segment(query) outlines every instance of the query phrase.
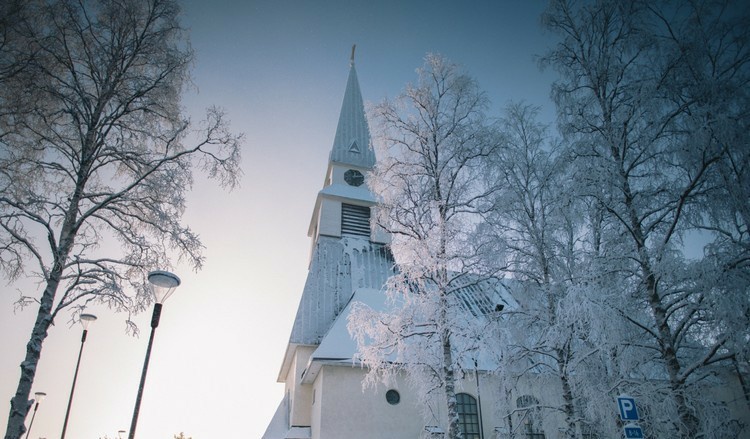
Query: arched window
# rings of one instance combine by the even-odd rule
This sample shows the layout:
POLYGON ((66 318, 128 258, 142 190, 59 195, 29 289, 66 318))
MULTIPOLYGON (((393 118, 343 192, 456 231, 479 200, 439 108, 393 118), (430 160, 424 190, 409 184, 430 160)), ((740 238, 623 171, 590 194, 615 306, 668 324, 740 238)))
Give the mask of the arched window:
POLYGON ((456 395, 457 403, 457 409, 459 417, 459 429, 463 435, 463 439, 480 439, 480 427, 477 402, 475 398, 468 394, 464 393, 460 393, 456 395))
POLYGON ((540 426, 539 405, 539 401, 534 397, 530 395, 522 395, 516 400, 516 404, 520 418, 519 420, 522 426, 523 438, 526 439, 545 439, 545 435, 540 426))

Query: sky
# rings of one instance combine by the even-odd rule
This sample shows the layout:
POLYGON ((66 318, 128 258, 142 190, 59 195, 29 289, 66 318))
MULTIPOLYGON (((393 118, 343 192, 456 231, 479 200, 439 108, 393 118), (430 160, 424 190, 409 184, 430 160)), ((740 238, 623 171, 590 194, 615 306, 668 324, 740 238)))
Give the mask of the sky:
MULTIPOLYGON (((347 78, 352 44, 357 45, 355 62, 365 104, 395 97, 415 75, 427 52, 440 53, 466 68, 492 100, 495 116, 507 102, 523 100, 540 107, 543 119, 552 123, 554 110, 548 96, 554 72, 540 70, 536 59, 550 47, 554 37, 540 27, 545 1, 351 0, 245 0, 185 0, 182 18, 194 49, 193 85, 183 98, 186 114, 198 121, 208 106, 217 105, 227 110, 234 131, 244 132, 242 187, 228 193, 198 173, 183 220, 199 234, 205 246, 206 265, 199 273, 177 264, 175 271, 183 283, 165 304, 156 334, 137 429, 138 438, 169 439, 182 432, 194 439, 260 438, 283 395, 283 385, 276 382, 307 272, 310 243, 307 231, 317 191, 321 189, 347 78)), ((89 310, 100 318, 89 328, 66 436, 71 439, 118 438, 118 431, 129 428, 149 332, 150 310, 134 318, 143 331, 138 338, 125 333, 125 315, 98 308, 89 310)), ((81 326, 71 326, 67 315, 61 315, 45 341, 32 392, 48 393, 36 414, 30 438, 54 438, 60 436, 81 338, 81 326)), ((0 296, 0 425, 6 426, 10 400, 16 389, 22 361, 36 310, 13 311, 19 292, 38 295, 38 286, 25 282, 3 284, 0 296)))

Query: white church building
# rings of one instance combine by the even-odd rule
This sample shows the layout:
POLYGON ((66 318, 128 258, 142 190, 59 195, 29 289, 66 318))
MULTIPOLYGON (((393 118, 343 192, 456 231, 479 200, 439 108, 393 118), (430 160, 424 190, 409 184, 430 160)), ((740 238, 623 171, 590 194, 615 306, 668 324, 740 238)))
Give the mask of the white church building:
MULTIPOLYGON (((365 181, 376 160, 373 150, 356 71, 352 62, 323 186, 317 195, 308 232, 312 240, 309 271, 278 376, 278 382, 285 384, 285 393, 262 439, 406 439, 443 437, 448 424, 444 397, 436 396, 431 407, 420 406, 416 394, 404 378, 363 390, 362 384, 366 371, 354 359, 358 348, 347 329, 347 319, 353 302, 363 302, 376 309, 385 305, 384 282, 393 274, 394 260, 388 246, 390 238, 383 230, 372 230, 369 211, 377 202, 365 181)), ((529 439, 553 439, 561 437, 562 416, 548 415, 543 418, 531 409, 523 409, 537 404, 538 389, 559 384, 537 380, 532 385, 520 382, 501 403, 496 375, 481 370, 464 375, 457 386, 461 430, 465 439, 501 439, 509 437, 508 429, 512 427, 518 437, 529 439), (510 419, 499 414, 499 406, 514 412, 510 419)), ((517 305, 512 296, 499 284, 467 292, 466 306, 481 314, 504 307, 517 305)), ((592 434, 583 436, 592 439, 598 437, 592 434)))

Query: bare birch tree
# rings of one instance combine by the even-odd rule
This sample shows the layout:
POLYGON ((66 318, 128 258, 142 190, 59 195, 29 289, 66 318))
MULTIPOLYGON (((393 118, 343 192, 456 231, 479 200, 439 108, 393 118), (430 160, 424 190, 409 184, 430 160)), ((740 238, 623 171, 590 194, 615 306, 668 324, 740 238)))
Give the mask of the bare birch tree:
MULTIPOLYGON (((730 164, 738 151, 747 148, 746 137, 726 135, 747 124, 746 91, 749 65, 747 11, 737 2, 696 1, 678 5, 667 2, 620 2, 604 0, 588 3, 553 1, 545 17, 546 25, 563 38, 546 60, 562 74, 554 89, 562 129, 570 145, 578 193, 603 208, 603 220, 612 231, 605 254, 612 256, 605 265, 618 271, 618 281, 610 286, 620 294, 619 317, 637 330, 638 337, 630 340, 630 346, 651 359, 620 377, 625 384, 640 375, 643 388, 650 385, 652 397, 671 402, 662 406, 663 416, 650 421, 655 433, 689 438, 722 436, 721 422, 701 394, 701 384, 712 375, 712 365, 728 364, 734 355, 730 348, 735 329, 746 335, 746 330, 729 326, 732 308, 747 309, 747 283, 722 282, 710 289, 684 251, 692 230, 711 228, 705 222, 711 206, 724 203, 711 194, 732 192, 713 183, 722 163, 730 164)), ((735 272, 747 279, 746 256, 733 253, 735 272)), ((748 224, 740 217, 731 239, 741 241, 748 224)), ((722 273, 706 266, 704 259, 699 265, 715 274, 722 273)), ((740 212, 747 199, 734 206, 734 212, 740 212)))
POLYGON ((386 101, 375 107, 373 112, 378 130, 377 142, 384 149, 371 181, 374 192, 381 196, 376 222, 393 235, 393 249, 399 273, 388 281, 388 293, 396 305, 394 313, 380 313, 374 321, 372 310, 358 309, 348 326, 358 339, 362 360, 370 369, 370 379, 402 371, 418 384, 425 398, 437 391, 444 393, 448 416, 448 438, 460 438, 455 385, 462 367, 461 358, 470 347, 471 330, 452 293, 467 283, 468 275, 482 273, 482 243, 473 239, 471 232, 477 224, 480 200, 493 190, 476 176, 484 160, 499 147, 499 140, 484 119, 487 101, 475 81, 442 56, 430 54, 418 71, 419 79, 394 101, 386 101))
POLYGON ((13 24, 24 32, 28 52, 3 49, 1 66, 24 65, 5 77, 0 92, 0 266, 10 281, 23 277, 35 277, 43 288, 40 294, 24 293, 18 304, 39 306, 23 361, 18 387, 12 399, 5 439, 19 439, 24 431, 24 420, 31 404, 29 396, 47 332, 62 310, 70 309, 75 317, 90 303, 102 303, 115 310, 131 313, 143 310, 151 300, 146 280, 148 270, 170 267, 169 255, 174 253, 198 270, 203 262, 200 238, 180 220, 185 208, 185 195, 193 183, 193 168, 199 168, 228 188, 235 186, 241 173, 239 168, 240 136, 231 133, 221 111, 211 108, 205 121, 196 127, 181 116, 180 97, 185 85, 192 56, 184 30, 179 26, 176 0, 104 0, 98 1, 41 0, 24 3, 35 13, 17 15, 24 20, 13 24))

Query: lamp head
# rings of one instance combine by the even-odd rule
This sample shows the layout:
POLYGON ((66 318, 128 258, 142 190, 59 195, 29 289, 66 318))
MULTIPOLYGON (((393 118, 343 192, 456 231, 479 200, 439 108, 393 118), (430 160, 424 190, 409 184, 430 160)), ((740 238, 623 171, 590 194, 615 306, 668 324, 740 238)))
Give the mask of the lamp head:
POLYGON ((35 400, 37 404, 42 402, 47 395, 46 393, 42 392, 35 392, 34 397, 35 395, 35 400))
POLYGON ((153 290, 156 303, 162 304, 174 291, 176 287, 180 285, 181 282, 178 276, 172 273, 166 271, 156 270, 158 271, 153 271, 148 274, 148 280, 153 286, 153 290))
POLYGON ((80 316, 80 320, 84 330, 87 330, 89 325, 93 322, 97 320, 96 316, 92 314, 81 314, 80 316))

